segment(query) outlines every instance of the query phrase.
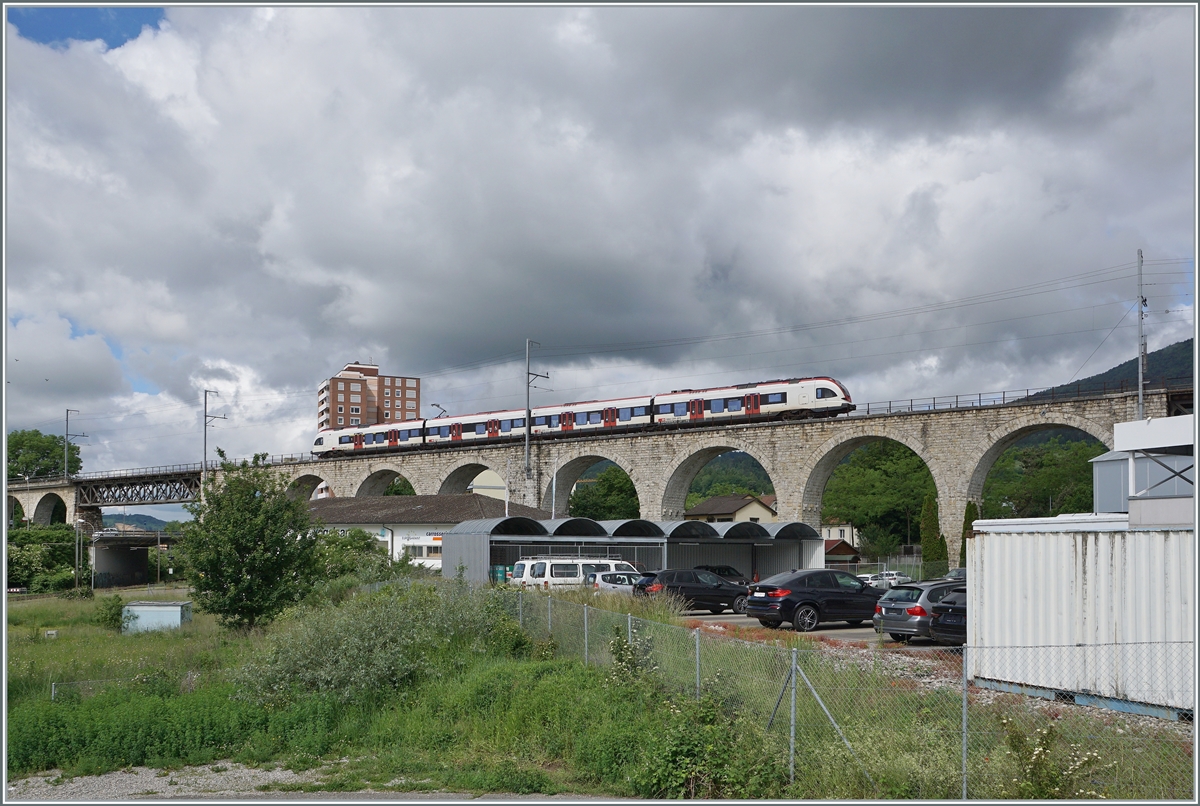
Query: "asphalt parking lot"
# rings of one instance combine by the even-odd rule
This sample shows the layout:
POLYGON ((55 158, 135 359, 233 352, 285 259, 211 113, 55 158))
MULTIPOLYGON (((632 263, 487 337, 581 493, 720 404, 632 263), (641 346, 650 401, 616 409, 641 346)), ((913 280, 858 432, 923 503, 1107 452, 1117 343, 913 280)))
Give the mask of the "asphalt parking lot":
MULTIPOLYGON (((819 624, 810 634, 845 641, 858 641, 870 643, 878 642, 880 638, 869 621, 852 628, 843 621, 819 624)), ((757 619, 729 612, 716 616, 707 611, 687 612, 684 617, 705 622, 735 625, 743 627, 761 627, 757 619)), ((931 638, 913 638, 907 645, 914 649, 921 648, 947 648, 937 644, 931 638)), ((885 644, 897 645, 884 636, 885 644)), ((782 629, 791 630, 790 623, 786 623, 782 629)))

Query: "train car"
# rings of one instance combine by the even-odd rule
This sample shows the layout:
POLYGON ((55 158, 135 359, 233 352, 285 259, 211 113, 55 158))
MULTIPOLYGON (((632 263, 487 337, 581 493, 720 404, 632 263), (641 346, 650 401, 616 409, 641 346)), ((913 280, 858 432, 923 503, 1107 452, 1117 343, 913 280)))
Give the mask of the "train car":
POLYGON ((660 424, 715 423, 742 418, 789 418, 828 417, 854 410, 848 391, 837 380, 822 377, 784 380, 698 390, 680 390, 667 394, 654 396, 654 421, 660 424))
POLYGON ((525 410, 509 410, 457 416, 445 416, 432 420, 426 420, 426 444, 467 443, 494 440, 523 435, 525 426, 525 410))
POLYGON ((648 396, 608 400, 576 402, 568 404, 538 407, 532 410, 532 434, 568 434, 634 428, 648 426, 653 420, 651 409, 653 398, 648 396))
POLYGON ((312 453, 321 456, 325 456, 374 449, 392 449, 424 444, 424 420, 410 420, 399 423, 388 423, 356 428, 322 431, 315 440, 312 453))

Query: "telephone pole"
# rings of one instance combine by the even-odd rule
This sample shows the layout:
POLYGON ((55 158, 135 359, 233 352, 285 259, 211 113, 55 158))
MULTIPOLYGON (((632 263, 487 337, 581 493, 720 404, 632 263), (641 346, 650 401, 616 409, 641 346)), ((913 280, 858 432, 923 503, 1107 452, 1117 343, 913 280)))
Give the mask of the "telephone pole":
POLYGON ((1144 380, 1145 346, 1143 327, 1144 310, 1146 306, 1146 301, 1142 289, 1142 277, 1143 259, 1142 250, 1138 248, 1138 269, 1137 276, 1138 280, 1137 299, 1138 315, 1137 328, 1138 350, 1137 357, 1138 383, 1137 416, 1139 420, 1144 418, 1143 388, 1144 380))
POLYGON ((530 453, 531 421, 530 391, 533 380, 537 378, 549 379, 549 375, 530 372, 530 348, 533 343, 541 347, 541 344, 526 338, 526 396, 525 419, 525 476, 527 480, 532 478, 530 453))
POLYGON ((218 392, 205 389, 204 394, 203 458, 202 467, 202 472, 201 495, 203 496, 206 484, 207 470, 207 429, 211 423, 217 419, 227 419, 225 415, 208 415, 208 395, 211 394, 219 396, 218 392))
POLYGON ((64 479, 69 479, 70 475, 69 470, 69 447, 71 437, 86 437, 89 435, 83 434, 71 434, 69 431, 69 413, 80 413, 80 410, 73 410, 68 408, 66 411, 66 417, 64 433, 64 479))

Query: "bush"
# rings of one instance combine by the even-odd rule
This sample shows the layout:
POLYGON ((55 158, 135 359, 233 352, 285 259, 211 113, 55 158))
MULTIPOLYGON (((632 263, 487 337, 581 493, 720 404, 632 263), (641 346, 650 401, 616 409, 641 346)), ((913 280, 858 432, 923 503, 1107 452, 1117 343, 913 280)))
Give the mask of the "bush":
POLYGON ((124 604, 122 599, 119 595, 116 594, 103 598, 97 602, 94 621, 98 626, 118 632, 124 631, 135 617, 131 615, 124 615, 124 604))

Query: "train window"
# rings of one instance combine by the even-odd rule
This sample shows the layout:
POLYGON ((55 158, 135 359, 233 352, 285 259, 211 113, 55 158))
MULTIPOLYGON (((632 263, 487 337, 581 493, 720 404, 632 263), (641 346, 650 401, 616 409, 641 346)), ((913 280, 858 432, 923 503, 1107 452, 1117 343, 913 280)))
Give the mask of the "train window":
POLYGON ((687 404, 688 403, 684 402, 674 404, 674 415, 680 417, 686 416, 687 412, 687 404))
POLYGON ((818 387, 816 391, 816 396, 818 399, 829 398, 835 398, 837 395, 833 389, 824 387, 818 387))
POLYGON ((477 423, 474 427, 474 431, 477 435, 481 435, 486 433, 487 429, 486 423, 477 423))
POLYGON ((655 413, 660 414, 667 414, 671 413, 671 404, 660 404, 655 407, 655 413))
POLYGON ((575 415, 575 425, 581 425, 586 424, 587 420, 587 412, 576 412, 575 415))
POLYGON ((512 420, 512 428, 525 428, 525 422, 524 418, 520 418, 512 420))
POLYGON ((323 445, 323 437, 320 437, 315 440, 314 445, 323 445))
POLYGON ((602 412, 590 412, 588 415, 588 422, 591 424, 600 424, 602 421, 602 412))
POLYGON ((726 400, 727 410, 731 412, 741 411, 742 406, 742 398, 732 398, 726 400))
POLYGON ((346 435, 348 436, 341 436, 339 439, 339 444, 350 444, 353 440, 352 436, 346 435))
POLYGON ((500 420, 500 431, 503 433, 510 433, 512 425, 512 420, 500 420))
POLYGON ((775 404, 786 403, 786 393, 773 393, 767 395, 766 398, 765 403, 770 404, 775 404))
POLYGON ((533 426, 545 426, 547 423, 547 417, 543 416, 533 417, 533 426))
POLYGON ((551 415, 550 418, 550 428, 559 428, 559 415, 551 415))
POLYGON ((628 421, 631 419, 632 412, 631 408, 622 408, 618 410, 618 419, 623 422, 628 421))
POLYGON ((449 426, 442 426, 433 430, 442 437, 449 437, 450 428, 449 426))
POLYGON ((420 429, 414 429, 409 432, 412 438, 420 438, 420 429))
POLYGON ((722 399, 715 399, 710 402, 710 409, 712 413, 722 413, 725 409, 725 401, 722 399))
POLYGON ((647 407, 634 407, 633 412, 633 417, 643 417, 647 415, 647 407))

